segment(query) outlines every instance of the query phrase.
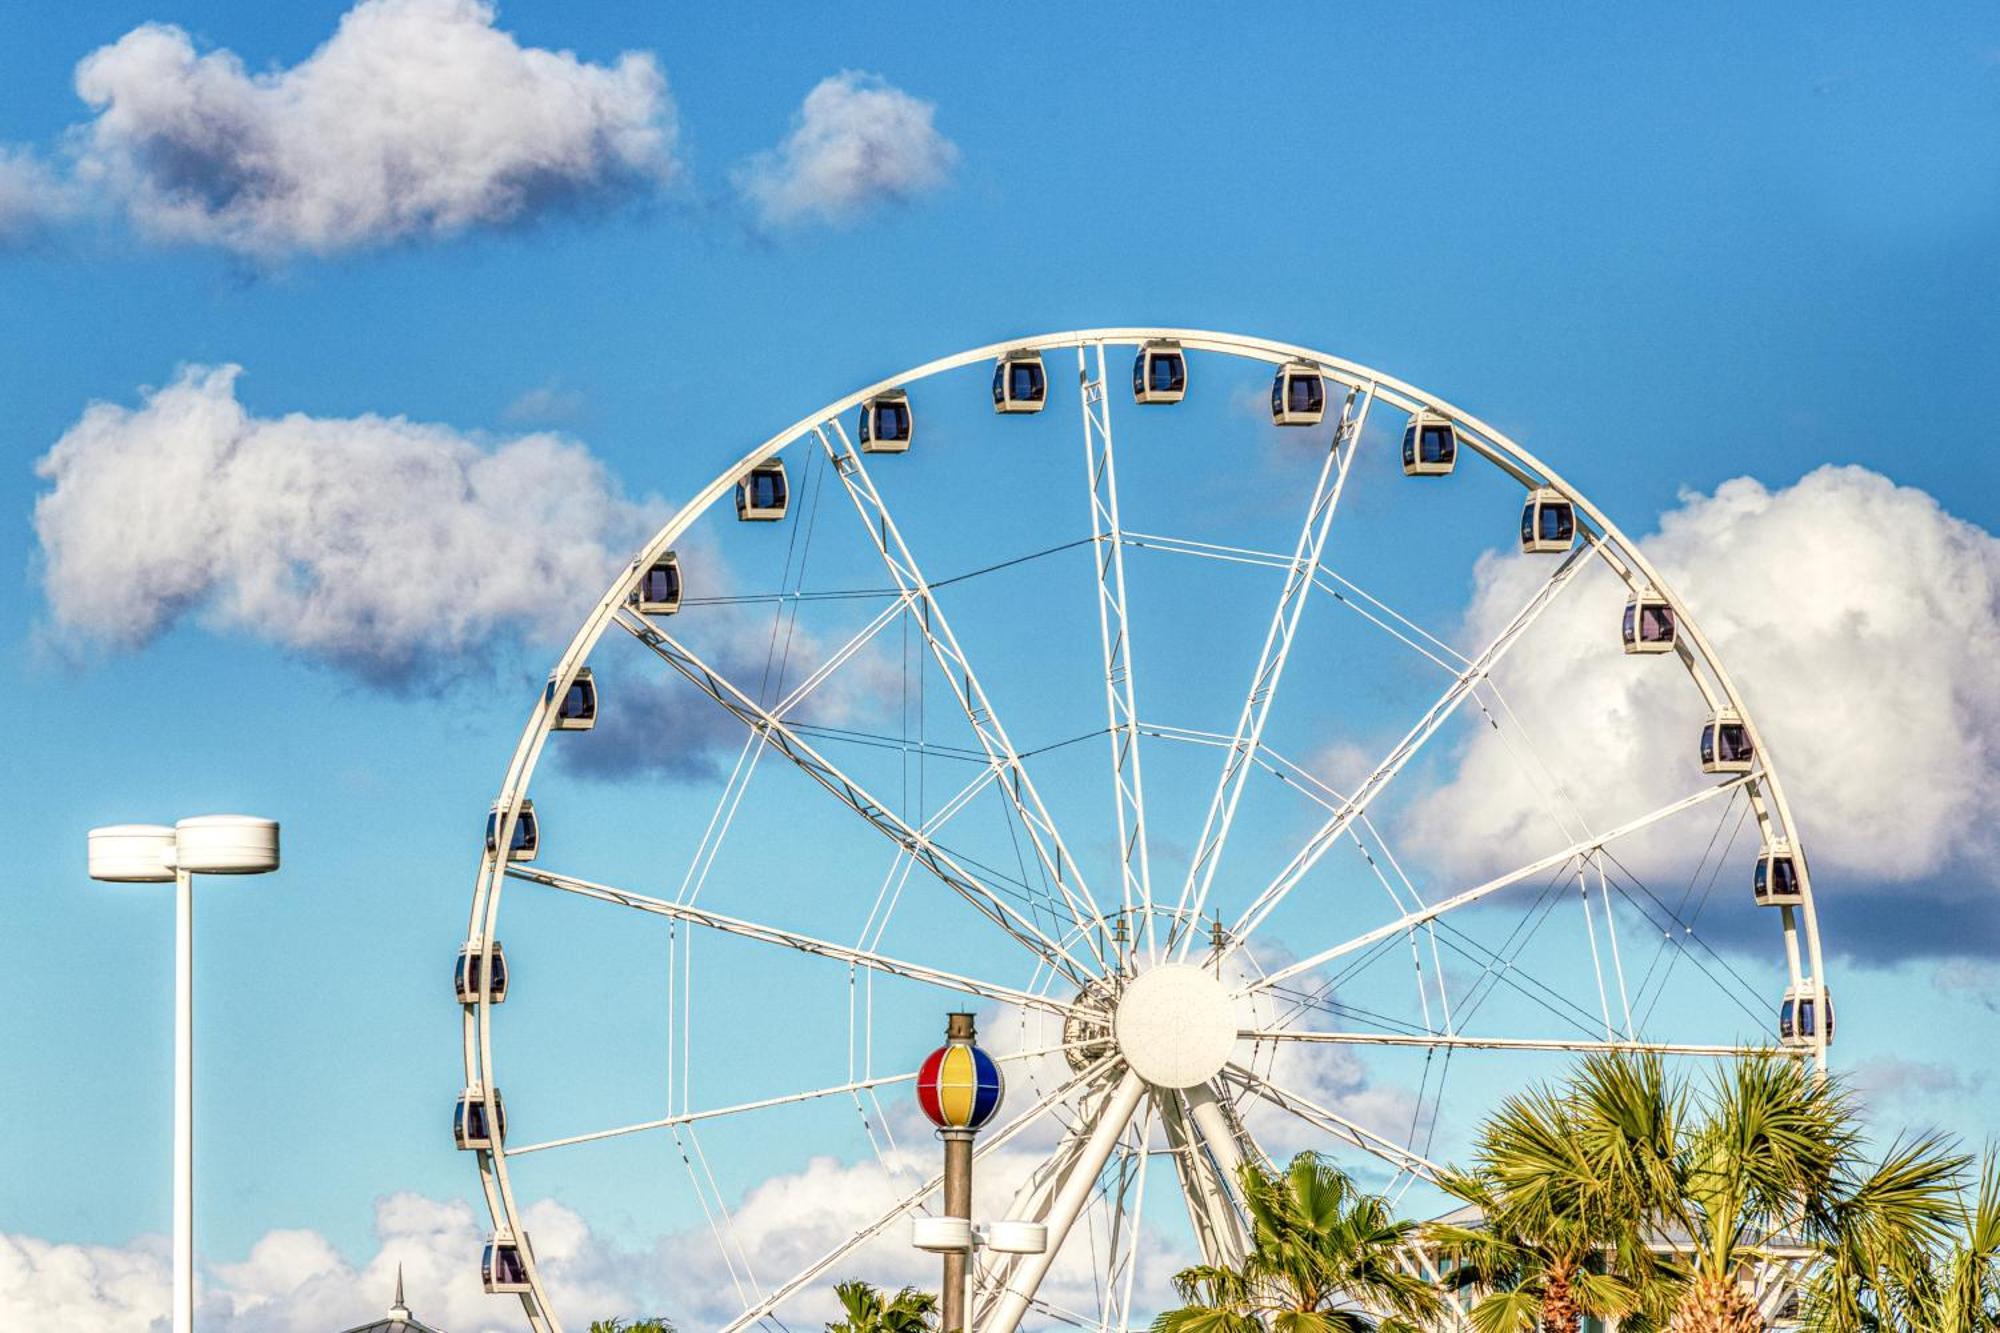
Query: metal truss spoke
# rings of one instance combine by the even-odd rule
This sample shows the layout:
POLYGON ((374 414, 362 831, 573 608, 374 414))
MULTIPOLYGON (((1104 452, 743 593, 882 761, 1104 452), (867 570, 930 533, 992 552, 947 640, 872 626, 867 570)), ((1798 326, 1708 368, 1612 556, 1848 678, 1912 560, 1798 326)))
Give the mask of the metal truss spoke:
POLYGON ((1170 950, 1178 932, 1180 956, 1184 958, 1199 933, 1198 925, 1233 822, 1252 755, 1258 747, 1286 665, 1314 571, 1318 568, 1333 517, 1375 395, 1351 389, 1317 480, 1236 728, 1177 902, 1169 937, 1170 950))
POLYGON ((754 940, 941 987, 966 994, 1066 1015, 1071 1006, 1044 995, 974 979, 874 952, 718 913, 689 904, 677 903, 526 865, 509 868, 509 877, 754 940))
POLYGON ((1105 971, 1111 970, 1097 938, 1104 919, 1063 839, 1048 814, 1021 759, 954 634, 933 589, 918 566, 843 426, 837 420, 814 429, 870 538, 939 665, 944 679, 992 765, 1008 778, 1000 786, 1029 837, 1038 859, 1059 893, 1081 938, 1105 971))
MULTIPOLYGON (((844 1084, 755 1100, 517 1146, 508 1144, 503 1150, 510 1157, 667 1128, 680 1126, 834 1096, 849 1095, 916 1080, 914 1071, 853 1081, 844 1084)), ((1000 1063, 1037 1058, 1061 1051, 1064 1047, 1056 1046, 993 1057, 1000 1063)))
POLYGON ((1390 1034, 1366 1032, 1311 1032, 1292 1029, 1257 1029, 1238 1032, 1240 1037, 1259 1041, 1465 1049, 1594 1052, 1623 1051, 1725 1057, 1768 1054, 1773 1048, 1757 1045, 1703 1044, 1584 1039, 1545 1039, 1470 1037, 1459 1034, 1390 1034))
POLYGON ((1359 817, 1456 710, 1570 582, 1593 546, 1583 543, 1568 555, 1497 637, 1474 659, 1339 809, 1326 820, 1245 911, 1230 932, 1229 952, 1240 946, 1298 884, 1355 819, 1359 817))
POLYGON ((1393 1165, 1400 1172, 1406 1171, 1434 1181, 1442 1170, 1434 1163, 1392 1140, 1298 1094, 1278 1086, 1244 1067, 1232 1063, 1225 1068, 1224 1077, 1234 1080, 1248 1092, 1315 1127, 1339 1137, 1393 1165))
POLYGON ((1319 967, 1332 960, 1374 944, 1477 901, 1522 880, 1596 852, 1609 843, 1632 834, 1673 815, 1729 793, 1750 780, 1746 774, 1701 791, 1660 808, 1594 838, 1571 845, 1458 894, 1405 914, 1396 920, 1296 962, 1249 983, 1241 993, 1249 994, 1264 990, 1319 967))
POLYGON ((635 633, 647 647, 889 840, 906 849, 927 870, 1043 961, 1081 986, 1090 973, 1062 944, 1049 937, 929 837, 911 826, 808 744, 794 728, 766 709, 677 640, 635 614, 635 633))
MULTIPOLYGON (((765 1318, 782 1302, 916 1208, 943 1184, 942 1172, 929 1178, 924 1184, 901 1199, 895 1205, 724 1326, 720 1333, 734 1333, 765 1318)), ((982 1139, 973 1153, 975 1162, 994 1153, 1039 1120, 1072 1093, 1096 1080, 1112 1063, 1109 1056, 1053 1090, 1002 1128, 982 1139)))
MULTIPOLYGON (((1124 567, 1124 541, 1116 475, 1103 344, 1095 346, 1095 379, 1091 378, 1083 346, 1077 348, 1086 471, 1091 490, 1090 497, 1113 788, 1121 868, 1121 901, 1127 914, 1137 908, 1149 959, 1157 959, 1159 950, 1154 919, 1131 640, 1124 567)), ((1129 947, 1136 952, 1139 943, 1136 934, 1129 947)))

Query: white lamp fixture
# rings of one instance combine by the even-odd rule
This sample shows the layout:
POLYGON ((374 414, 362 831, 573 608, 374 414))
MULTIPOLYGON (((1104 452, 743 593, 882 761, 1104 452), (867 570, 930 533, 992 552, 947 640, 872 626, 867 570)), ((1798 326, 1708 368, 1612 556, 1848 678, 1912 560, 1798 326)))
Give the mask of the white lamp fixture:
POLYGON ((264 873, 279 868, 279 825, 273 820, 237 815, 211 815, 184 819, 175 826, 129 824, 100 827, 88 833, 88 872, 93 879, 117 883, 173 883, 177 884, 174 1130, 174 1264, 173 1333, 193 1333, 194 1287, 193 1265, 192 958, 193 927, 192 876, 197 873, 238 875, 264 873))

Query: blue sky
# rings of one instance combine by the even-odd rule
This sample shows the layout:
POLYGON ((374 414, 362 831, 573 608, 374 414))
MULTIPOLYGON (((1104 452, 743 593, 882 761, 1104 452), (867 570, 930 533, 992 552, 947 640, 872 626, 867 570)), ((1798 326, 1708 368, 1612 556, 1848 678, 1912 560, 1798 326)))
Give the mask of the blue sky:
MULTIPOLYGON (((1900 699, 1850 729, 1803 704, 1768 725, 1829 778, 1804 785, 1835 812, 1909 805, 1879 825, 1830 813, 1821 911, 1843 1011, 1838 1061, 1874 1086, 1882 1115, 1983 1136, 2000 1007, 1994 879, 2000 711, 1978 646, 1994 628, 2000 467, 1982 443, 2000 340, 2000 25, 1986 6, 1699 9, 1660 15, 1397 6, 1345 8, 1302 27, 1190 7, 1131 13, 1014 6, 1000 19, 895 8, 654 11, 509 0, 494 25, 522 48, 569 52, 588 69, 649 53, 664 89, 626 95, 661 140, 558 180, 482 222, 369 223, 329 245, 284 228, 166 232, 141 195, 167 168, 75 92, 77 62, 147 23, 178 25, 198 51, 232 50, 252 73, 298 67, 335 33, 344 5, 15 5, 0 17, 0 141, 40 163, 39 212, 0 234, 0 498, 17 593, 0 603, 0 655, 18 701, 3 789, 20 831, 0 904, 0 1019, 14 1068, 0 1099, 16 1158, 0 1200, 0 1235, 138 1256, 166 1225, 170 899, 83 878, 82 832, 95 823, 246 807, 284 820, 287 867, 271 880, 207 886, 200 897, 201 1227, 211 1265, 238 1265, 272 1231, 316 1232, 351 1269, 376 1261, 386 1196, 476 1202, 475 1175, 444 1132, 457 1075, 456 1012, 442 988, 472 889, 477 829, 541 674, 604 580, 492 605, 450 642, 418 635, 419 661, 343 622, 313 638, 209 582, 178 598, 136 594, 124 629, 116 586, 202 566, 204 545, 99 509, 62 528, 92 598, 59 606, 35 507, 54 487, 36 465, 99 402, 137 414, 187 366, 242 366, 230 391, 282 453, 355 437, 357 418, 393 418, 373 447, 501 452, 525 434, 554 432, 581 499, 536 510, 541 557, 617 561, 655 521, 756 441, 842 392, 956 349, 1046 329, 1149 323, 1253 332, 1355 358, 1465 405, 1544 456, 1635 536, 1658 535, 1696 612, 1737 627, 1746 691, 1781 714, 1825 676, 1860 700, 1900 699), (935 108, 916 157, 855 195, 774 212, 740 184, 796 128, 807 93, 848 70, 935 108), (1760 524, 1859 554, 1816 581, 1757 543, 1760 524), (1765 520, 1713 497, 1740 476, 1767 488, 1765 520), (1750 564, 1702 563, 1712 531, 1750 564), (1822 596, 1835 627, 1783 605, 1822 596), (1921 766, 1913 797, 1885 770, 1921 766)), ((546 1052, 595 1001, 632 1006, 536 1075, 580 1092, 575 1116, 515 1112, 553 1135, 645 1093, 589 1081, 648 1041, 658 944, 565 902, 523 918, 564 998, 509 1020, 546 1052)), ((1134 478, 1134 503, 1169 522, 1284 547, 1295 520, 1264 527, 1258 496, 1297 486, 1284 444, 1242 407, 1257 375, 1202 361, 1187 414, 1157 428, 1189 470, 1134 478)), ((1407 516, 1366 498, 1402 480, 1359 464, 1353 519, 1329 549, 1378 566, 1368 586, 1455 642, 1508 586, 1475 562, 1508 543, 1513 491, 1488 481, 1399 561, 1407 516)), ((1033 479, 915 452, 890 497, 967 496, 979 518, 933 508, 908 521, 934 573, 1066 534, 1033 479)), ((561 869, 659 875, 647 851, 611 851, 619 828, 659 819, 661 844, 684 848, 715 796, 650 772, 597 780, 556 762, 570 846, 598 849, 561 869)), ((1161 675, 1201 677, 1202 643, 1243 643, 1211 697, 1188 687, 1185 724, 1220 727, 1264 617, 1220 576, 1150 614, 1161 675)), ((1394 738, 1423 685, 1329 627, 1316 650, 1392 682, 1289 714, 1303 752, 1394 738)), ((537 1187, 581 1214, 606 1252, 641 1254, 689 1221, 688 1205, 621 1188, 610 1156, 537 1187)), ((1041 693, 1032 641, 990 629, 992 684, 1047 707, 1039 738, 1088 701, 1087 674, 1041 693)), ((995 439, 976 372, 943 382, 918 444, 995 439)), ((710 548, 742 589, 774 584, 784 549, 724 522, 710 548)), ((1013 438, 1045 441, 1075 502, 1074 386, 1060 354, 1055 405, 1013 438)), ((193 444, 196 429, 112 426, 136 470, 193 444)), ((805 1163, 737 1142, 722 1173, 737 1194, 805 1163)), ((826 842, 777 850, 802 884, 844 832, 808 825, 826 842)), ((623 1268, 578 1264, 578 1289, 624 1299, 623 1268)), ((238 1326, 288 1328, 298 1284, 238 1326)), ((411 588, 471 578, 410 555, 411 588)), ((1080 602, 1050 606, 1048 624, 1095 632, 1080 602)), ((1067 796, 1090 778, 1052 758, 1044 780, 1067 796)), ((161 67, 133 65, 119 91, 134 104, 161 67)), ((853 546, 815 577, 865 579, 853 546)), ((327 549, 395 534, 326 529, 327 549)), ((966 599, 1001 626, 1015 598, 966 599)), ((219 216, 233 186, 219 174, 202 185, 219 216)), ((1431 791, 1463 775, 1448 762, 1421 775, 1431 791)), ((827 1153, 865 1153, 847 1121, 827 1153)), ((306 194, 342 185, 323 159, 306 194)))

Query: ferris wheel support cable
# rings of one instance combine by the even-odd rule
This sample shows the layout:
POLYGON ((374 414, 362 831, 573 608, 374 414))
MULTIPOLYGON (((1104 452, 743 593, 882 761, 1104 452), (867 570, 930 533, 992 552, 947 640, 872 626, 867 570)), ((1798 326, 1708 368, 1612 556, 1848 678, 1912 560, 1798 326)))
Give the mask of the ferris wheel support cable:
POLYGON ((1750 779, 1751 775, 1741 775, 1665 805, 1594 838, 1576 843, 1454 895, 1291 964, 1243 988, 1238 994, 1252 994, 1317 968, 1334 959, 1465 906, 1532 875, 1562 865, 1671 816, 1736 790, 1750 779))
POLYGON ((811 747, 788 724, 758 704, 724 676, 658 627, 649 625, 641 641, 709 697, 761 735, 762 739, 891 841, 906 848, 920 864, 1018 942, 1081 986, 1089 973, 1077 959, 953 858, 811 747))
POLYGON ((1239 718, 1233 742, 1218 781, 1177 902, 1167 942, 1170 953, 1180 932, 1178 959, 1184 960, 1199 932, 1198 925, 1237 811, 1251 754, 1258 746, 1281 682, 1313 575, 1318 566, 1375 395, 1372 385, 1368 391, 1350 390, 1321 468, 1239 718))
POLYGON ((1306 1122, 1343 1138, 1401 1171, 1409 1171, 1435 1181, 1443 1171, 1437 1165, 1404 1146, 1264 1077, 1245 1067, 1232 1062, 1225 1067, 1223 1077, 1235 1081, 1248 1092, 1306 1122))
POLYGON ((1573 550, 1537 589, 1527 604, 1463 672, 1371 773, 1341 811, 1324 822, 1252 903, 1230 930, 1223 957, 1237 949, 1298 884, 1338 838, 1342 831, 1369 806, 1510 650, 1572 580, 1589 548, 1582 545, 1573 550))
MULTIPOLYGON (((695 1111, 517 1146, 509 1143, 505 1151, 512 1157, 660 1129, 670 1128, 833 1096, 840 1096, 915 1081, 917 1073, 907 1072, 855 1080, 848 1083, 695 1111)), ((997 1064, 1043 1057, 1070 1048, 1059 1045, 994 1057, 997 1064)))
MULTIPOLYGON (((1322 562, 1314 572, 1314 586, 1453 675, 1469 661, 1452 646, 1322 562), (1455 666, 1354 601, 1343 589, 1354 593, 1455 661, 1455 666)), ((1290 557, 1274 552, 1152 533, 1127 533, 1125 544, 1136 549, 1191 556, 1226 563, 1282 568, 1290 566, 1290 557)))
POLYGON ((1028 835, 1037 857, 1056 886, 1074 922, 1101 969, 1109 969, 1093 928, 1104 919, 1057 827, 1051 819, 996 710, 979 681, 944 612, 842 424, 837 420, 814 430, 875 549, 901 592, 955 699, 990 762, 1011 780, 1000 784, 1028 835))
POLYGON ((1409 1035, 1369 1032, 1316 1032, 1285 1028, 1241 1030, 1238 1037, 1259 1041, 1320 1044, 1518 1051, 1621 1052, 1649 1052, 1658 1054, 1719 1057, 1762 1056, 1776 1053, 1776 1049, 1767 1045, 1679 1043, 1632 1040, 1505 1038, 1439 1034, 1409 1035))
POLYGON ((1073 1006, 1044 995, 983 981, 878 953, 730 916, 686 903, 674 902, 525 864, 509 868, 507 877, 758 941, 983 998, 1068 1015, 1073 1006))

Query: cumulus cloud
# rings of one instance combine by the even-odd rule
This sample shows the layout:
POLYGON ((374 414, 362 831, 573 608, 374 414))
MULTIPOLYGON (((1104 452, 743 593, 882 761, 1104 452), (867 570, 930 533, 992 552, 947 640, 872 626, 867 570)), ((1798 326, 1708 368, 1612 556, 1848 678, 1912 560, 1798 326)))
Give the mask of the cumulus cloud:
MULTIPOLYGON (((1712 495, 1688 494, 1642 545, 1688 604, 1735 678, 1776 756, 1811 856, 1826 913, 1838 921, 1833 947, 1867 952, 1964 951, 1964 932, 2000 933, 1992 873, 2000 861, 2000 692, 1994 689, 1989 647, 2000 637, 2000 539, 1944 511, 1933 497, 1862 468, 1828 466, 1776 491, 1748 477, 1726 482, 1712 495), (1941 906, 1942 912, 1909 912, 1912 900, 1941 906)), ((1624 589, 1600 578, 1566 591, 1499 675, 1509 702, 1536 729, 1537 746, 1595 826, 1602 827, 1694 790, 1698 699, 1669 689, 1617 652, 1615 635, 1624 589)), ((1492 869, 1542 817, 1539 789, 1488 728, 1464 741, 1440 799, 1419 802, 1405 829, 1435 863, 1462 874, 1492 869)), ((1548 567, 1529 558, 1491 554, 1480 561, 1463 639, 1483 644, 1520 607, 1548 567)))
POLYGON ((551 637, 572 627, 577 608, 595 597, 658 514, 626 499, 598 461, 579 443, 535 433, 488 446, 446 427, 394 417, 254 417, 236 397, 237 366, 194 367, 132 408, 93 403, 36 466, 50 486, 34 507, 44 586, 58 633, 72 640, 131 649, 191 617, 219 629, 244 631, 378 683, 403 683, 457 671, 498 639, 516 635, 551 637))
MULTIPOLYGON (((212 1264, 200 1277, 200 1326, 221 1333, 319 1333, 379 1317, 388 1306, 400 1266, 413 1312, 427 1323, 463 1333, 519 1333, 527 1327, 515 1300, 485 1294, 476 1267, 487 1227, 468 1204, 406 1193, 383 1198, 375 1208, 376 1253, 359 1268, 349 1263, 317 1231, 276 1229, 262 1237, 240 1263, 212 1264)), ((171 1288, 168 1246, 150 1236, 125 1247, 55 1244, 32 1237, 0 1235, 0 1327, 61 1333, 156 1333, 166 1327, 171 1288)), ((554 1203, 532 1205, 525 1220, 540 1264, 561 1308, 610 1313, 635 1310, 644 1267, 636 1257, 601 1243, 574 1212, 554 1203)))
POLYGON ((0 249, 31 241, 54 223, 72 213, 75 203, 73 190, 30 150, 0 145, 0 249))
POLYGON ((97 113, 81 131, 80 174, 120 197, 141 227, 164 239, 216 245, 261 257, 301 250, 320 254, 412 237, 447 235, 624 194, 666 180, 675 171, 676 110, 653 56, 629 51, 610 65, 590 64, 567 52, 525 47, 495 25, 495 9, 480 0, 363 0, 342 18, 334 35, 300 64, 254 74, 227 48, 199 54, 188 32, 149 22, 86 57, 76 68, 76 91, 97 113))
POLYGON ((750 159, 734 172, 734 183, 764 225, 781 228, 810 223, 845 224, 882 205, 907 202, 945 186, 957 162, 960 150, 934 126, 935 106, 891 86, 878 76, 845 70, 821 81, 805 98, 790 134, 777 148, 750 159))

